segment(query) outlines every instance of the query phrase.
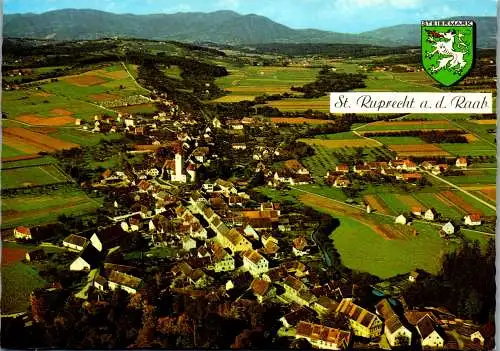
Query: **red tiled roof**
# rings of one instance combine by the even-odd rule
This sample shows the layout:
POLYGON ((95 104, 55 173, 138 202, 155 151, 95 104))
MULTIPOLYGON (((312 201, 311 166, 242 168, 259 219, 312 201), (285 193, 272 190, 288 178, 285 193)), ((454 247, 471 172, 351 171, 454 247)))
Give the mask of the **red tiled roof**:
POLYGON ((263 296, 268 292, 270 287, 270 283, 264 280, 258 279, 256 279, 252 282, 251 287, 253 291, 256 295, 263 296))
POLYGON ((30 233, 30 229, 26 227, 22 226, 18 227, 16 227, 16 231, 25 235, 29 235, 30 233))

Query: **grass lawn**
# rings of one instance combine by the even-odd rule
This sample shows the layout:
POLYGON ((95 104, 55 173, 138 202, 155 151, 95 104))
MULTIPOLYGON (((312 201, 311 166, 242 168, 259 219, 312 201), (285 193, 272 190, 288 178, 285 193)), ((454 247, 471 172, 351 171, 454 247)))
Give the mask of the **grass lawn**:
POLYGON ((358 135, 351 132, 340 132, 342 133, 328 134, 321 134, 314 137, 317 139, 335 140, 352 139, 360 139, 362 138, 358 135))
POLYGON ((2 314, 9 314, 23 312, 30 306, 29 297, 30 293, 36 288, 43 287, 46 283, 39 275, 37 271, 30 266, 20 262, 1 266, 2 295, 1 302, 1 308, 2 314))
POLYGON ((57 163, 57 160, 51 156, 43 156, 43 157, 32 159, 13 161, 7 162, 2 164, 2 169, 4 170, 12 168, 34 166, 42 164, 48 164, 57 163))
POLYGON ((56 133, 51 133, 50 136, 61 140, 75 143, 84 146, 92 146, 97 145, 100 141, 105 140, 114 140, 121 139, 123 136, 119 134, 109 134, 105 135, 100 133, 93 133, 85 131, 79 129, 59 128, 56 133))
POLYGON ((369 272, 382 278, 388 278, 400 274, 406 273, 417 268, 420 268, 432 273, 439 272, 441 255, 449 249, 445 242, 440 239, 436 229, 428 225, 417 223, 415 227, 419 233, 417 237, 407 240, 387 240, 378 235, 368 226, 351 218, 332 214, 340 220, 341 225, 333 231, 331 236, 334 241, 334 245, 340 254, 343 264, 352 269, 369 272))

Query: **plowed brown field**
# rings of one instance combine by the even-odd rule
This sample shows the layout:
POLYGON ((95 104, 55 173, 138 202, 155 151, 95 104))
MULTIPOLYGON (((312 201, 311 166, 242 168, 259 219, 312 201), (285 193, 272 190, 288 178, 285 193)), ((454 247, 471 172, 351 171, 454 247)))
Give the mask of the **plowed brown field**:
POLYGON ((80 145, 68 142, 67 142, 39 133, 22 128, 14 127, 3 128, 4 142, 9 146, 11 146, 27 153, 37 153, 41 151, 51 152, 63 149, 69 149, 80 145))

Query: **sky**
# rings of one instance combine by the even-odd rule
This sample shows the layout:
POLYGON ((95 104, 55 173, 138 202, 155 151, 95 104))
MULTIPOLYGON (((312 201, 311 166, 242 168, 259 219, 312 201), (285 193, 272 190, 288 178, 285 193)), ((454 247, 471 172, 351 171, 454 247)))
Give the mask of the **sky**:
POLYGON ((265 16, 277 22, 293 28, 311 28, 339 32, 356 33, 398 24, 419 23, 423 19, 435 19, 453 16, 495 16, 497 12, 497 0, 338 0, 176 0, 84 0, 80 1, 70 0, 4 0, 4 13, 23 13, 30 12, 37 13, 66 8, 88 8, 117 13, 147 14, 156 13, 199 12, 210 12, 220 10, 232 10, 242 14, 256 14, 265 16))

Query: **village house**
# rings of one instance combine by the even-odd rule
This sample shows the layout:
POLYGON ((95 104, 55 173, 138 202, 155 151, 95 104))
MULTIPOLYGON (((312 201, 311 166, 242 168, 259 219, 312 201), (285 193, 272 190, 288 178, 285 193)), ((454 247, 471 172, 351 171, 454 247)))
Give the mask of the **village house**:
POLYGON ((309 171, 298 161, 294 159, 291 159, 284 162, 284 168, 290 171, 294 174, 299 175, 309 175, 309 171))
POLYGON ((395 218, 395 223, 405 225, 407 224, 407 218, 402 214, 401 214, 395 218))
POLYGON ((142 287, 143 283, 142 279, 133 276, 116 270, 112 270, 108 276, 107 282, 110 290, 113 291, 117 289, 121 289, 125 291, 130 294, 135 294, 142 287))
POLYGON ((354 174, 355 173, 362 176, 363 175, 369 172, 370 172, 370 167, 366 165, 362 164, 358 164, 353 167, 354 174))
POLYGON ((458 157, 455 163, 456 167, 461 168, 467 168, 468 164, 467 163, 467 159, 463 157, 458 157))
POLYGON ((423 349, 427 347, 432 348, 443 348, 445 342, 443 338, 440 334, 436 329, 434 322, 430 316, 426 315, 418 321, 416 325, 416 328, 421 338, 421 343, 423 349))
POLYGON ((434 209, 430 208, 424 214, 424 219, 430 221, 434 221, 436 217, 436 213, 434 209))
POLYGON ((464 220, 465 225, 472 226, 478 226, 482 224, 481 215, 476 213, 473 214, 465 215, 464 220))
POLYGON ((382 299, 376 306, 376 310, 377 314, 381 316, 384 320, 384 333, 390 346, 393 347, 411 345, 411 340, 412 334, 410 330, 406 327, 403 324, 398 316, 394 311, 392 307, 387 299, 382 299), (401 345, 401 339, 405 339, 407 342, 403 345, 401 345))
POLYGON ((320 349, 337 350, 343 350, 347 349, 351 340, 351 334, 350 332, 317 324, 302 321, 297 325, 295 337, 296 339, 303 338, 309 341, 312 346, 320 349))
POLYGON ((232 149, 237 150, 246 150, 247 147, 245 143, 232 143, 232 149))
POLYGON ((241 120, 227 120, 226 123, 226 125, 230 127, 234 130, 243 130, 244 128, 244 126, 241 120))
POLYGON ((272 285, 272 284, 265 280, 259 279, 254 279, 251 284, 251 288, 253 293, 256 297, 259 303, 262 303, 263 301, 266 297, 274 295, 275 288, 272 285))
POLYGON ((253 276, 258 276, 268 271, 269 267, 269 261, 256 251, 252 249, 243 252, 243 267, 249 271, 253 276))
POLYGON ((126 232, 122 229, 120 225, 114 225, 104 229, 99 232, 92 235, 90 239, 90 242, 95 249, 100 252, 104 250, 109 250, 115 247, 119 246, 121 239, 123 239, 126 234, 126 232))
POLYGON ((296 278, 288 275, 282 284, 285 290, 284 297, 289 300, 297 303, 302 306, 309 306, 317 299, 309 290, 306 285, 296 278))
POLYGON ((32 239, 32 235, 30 229, 26 227, 22 226, 21 226, 14 228, 14 237, 17 239, 27 240, 31 240, 32 239))
POLYGON ((314 310, 307 306, 303 306, 297 309, 293 309, 289 312, 279 319, 282 324, 286 329, 294 327, 301 321, 313 322, 317 320, 317 314, 314 310))
POLYGON ((235 261, 232 255, 227 252, 224 248, 217 243, 214 243, 211 248, 211 254, 210 258, 211 262, 207 268, 213 270, 217 272, 231 271, 235 269, 235 261))
POLYGON ((409 160, 404 160, 403 163, 402 168, 403 170, 408 172, 412 172, 416 171, 417 168, 415 163, 409 160))
POLYGON ((326 296, 320 296, 316 301, 312 303, 311 307, 321 316, 325 315, 333 311, 335 311, 338 307, 338 303, 334 300, 326 296))
POLYGON ((64 247, 68 247, 67 248, 78 252, 83 251, 89 242, 90 241, 86 238, 78 235, 72 234, 71 234, 65 238, 62 243, 64 247))
POLYGON ((444 234, 449 235, 450 235, 454 234, 455 230, 455 228, 451 222, 448 222, 442 226, 441 230, 444 234))
POLYGON ((78 258, 75 259, 70 265, 70 271, 89 271, 92 269, 97 267, 97 265, 101 259, 101 255, 100 254, 93 245, 87 245, 78 258))
POLYGON ((237 229, 233 228, 225 232, 217 232, 217 236, 216 238, 218 242, 222 245, 222 247, 230 249, 232 253, 243 251, 251 250, 252 246, 251 242, 246 239, 237 229))
POLYGON ((421 179, 422 179, 422 175, 419 173, 403 173, 402 175, 402 179, 407 182, 415 182, 421 179))
POLYGON ((349 166, 346 164, 339 164, 338 166, 337 164, 335 171, 337 172, 348 173, 349 171, 349 166))
POLYGON ((411 213, 415 216, 421 216, 422 214, 422 208, 420 207, 412 207, 411 209, 411 213))
POLYGON ((193 152, 191 155, 197 161, 201 163, 203 163, 207 161, 207 156, 209 153, 209 148, 207 147, 197 147, 193 152))
POLYGON ((42 249, 38 249, 36 250, 32 250, 26 253, 25 256, 26 261, 30 262, 44 260, 46 257, 45 251, 42 249))
POLYGON ((345 188, 350 186, 351 184, 350 180, 347 177, 343 176, 339 176, 337 177, 336 177, 333 183, 333 186, 339 188, 345 188))
POLYGON ((353 330, 355 335, 367 338, 373 338, 379 336, 382 332, 383 324, 380 318, 367 310, 353 303, 351 299, 343 298, 339 305, 336 312, 344 314, 349 319, 350 325, 353 330))
POLYGON ((433 161, 425 161, 420 164, 420 166, 421 168, 427 171, 430 171, 435 166, 435 162, 433 161))
POLYGON ((207 275, 200 269, 193 269, 187 262, 182 262, 178 264, 171 270, 174 276, 180 275, 179 279, 186 279, 188 282, 190 284, 197 288, 201 288, 206 286, 214 280, 207 275))
POLYGON ((182 244, 182 246, 185 251, 189 251, 196 248, 197 244, 195 240, 189 236, 185 236, 181 238, 182 244))
POLYGON ((470 339, 473 343, 478 344, 482 346, 486 346, 489 350, 491 348, 493 339, 494 341, 495 331, 495 326, 491 323, 487 323, 478 330, 474 332, 470 335, 470 339))
POLYGON ((308 253, 309 250, 305 249, 309 246, 307 240, 302 236, 300 236, 293 240, 293 246, 292 250, 295 256, 302 256, 308 253))

